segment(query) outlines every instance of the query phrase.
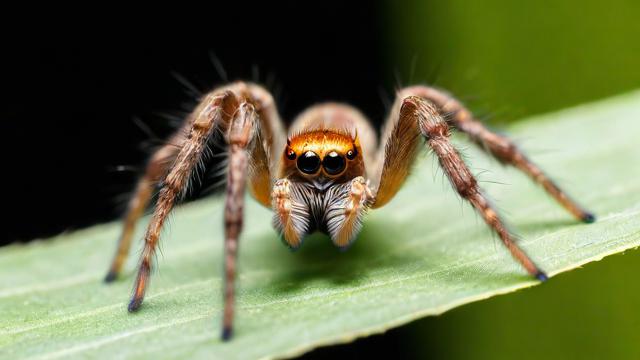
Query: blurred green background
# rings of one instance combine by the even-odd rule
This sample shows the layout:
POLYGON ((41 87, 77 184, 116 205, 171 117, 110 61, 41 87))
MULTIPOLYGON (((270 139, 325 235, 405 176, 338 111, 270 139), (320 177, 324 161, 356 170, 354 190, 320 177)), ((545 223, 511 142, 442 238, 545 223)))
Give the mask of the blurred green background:
POLYGON ((640 86, 640 2, 630 0, 594 1, 511 1, 501 0, 479 1, 430 1, 410 0, 399 2, 387 1, 386 13, 389 19, 385 24, 391 49, 387 63, 396 65, 402 83, 436 79, 436 84, 464 98, 470 98, 469 105, 485 107, 498 116, 493 121, 507 121, 617 94, 640 86))
MULTIPOLYGON (((640 88, 640 1, 505 1, 427 1, 412 0, 403 2, 386 1, 388 40, 392 48, 387 63, 396 65, 399 79, 388 79, 403 83, 431 81, 463 98, 473 110, 490 115, 489 122, 498 128, 505 123, 533 114, 546 112, 640 88)), ((396 335, 405 336, 416 350, 415 358, 490 359, 639 359, 640 352, 640 252, 635 250, 557 277, 542 286, 461 307, 438 317, 425 318, 398 330, 396 335)), ((535 139, 528 139, 529 147, 535 148, 535 139)))

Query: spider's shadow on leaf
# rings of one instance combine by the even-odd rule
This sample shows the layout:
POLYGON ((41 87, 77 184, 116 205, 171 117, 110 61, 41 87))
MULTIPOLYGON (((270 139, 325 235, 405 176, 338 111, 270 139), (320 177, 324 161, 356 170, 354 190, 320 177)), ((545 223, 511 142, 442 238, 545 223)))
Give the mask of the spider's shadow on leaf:
POLYGON ((588 226, 588 225, 570 218, 566 217, 557 217, 553 219, 538 219, 532 218, 531 221, 516 223, 517 227, 516 230, 528 233, 538 233, 544 231, 553 231, 572 226, 588 226))
POLYGON ((359 236, 349 248, 343 250, 336 247, 326 234, 316 233, 307 236, 301 248, 281 258, 280 266, 287 269, 281 276, 273 281, 275 293, 288 293, 301 291, 315 281, 326 281, 338 287, 352 287, 360 284, 367 279, 370 272, 384 268, 399 266, 411 260, 411 254, 404 254, 400 256, 385 257, 384 255, 394 251, 397 240, 394 236, 399 225, 378 221, 374 222, 366 222, 359 236))

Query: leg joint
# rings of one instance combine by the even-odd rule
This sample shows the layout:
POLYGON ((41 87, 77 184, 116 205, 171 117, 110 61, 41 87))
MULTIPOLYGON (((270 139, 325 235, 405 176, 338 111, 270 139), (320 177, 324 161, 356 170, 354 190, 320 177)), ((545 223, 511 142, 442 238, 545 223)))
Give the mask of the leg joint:
POLYGON ((438 138, 449 137, 449 127, 444 119, 440 116, 439 111, 433 103, 425 99, 418 96, 410 95, 402 100, 401 111, 401 116, 413 116, 417 119, 419 128, 423 136, 428 140, 438 138))

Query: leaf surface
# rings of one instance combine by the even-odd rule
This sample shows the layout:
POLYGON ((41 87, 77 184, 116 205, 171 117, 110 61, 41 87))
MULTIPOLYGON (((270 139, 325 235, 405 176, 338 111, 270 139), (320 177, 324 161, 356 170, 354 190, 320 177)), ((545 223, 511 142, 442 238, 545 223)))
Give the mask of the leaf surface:
MULTIPOLYGON (((271 212, 249 200, 239 258, 240 268, 235 337, 230 343, 220 343, 222 251, 222 198, 216 197, 181 206, 175 212, 162 239, 162 252, 143 307, 134 315, 126 312, 138 251, 133 252, 122 278, 111 286, 101 283, 120 231, 120 223, 106 224, 25 245, 12 245, 0 249, 0 358, 14 359, 99 358, 267 358, 293 356, 319 346, 340 343, 398 326, 424 316, 438 314, 463 304, 535 285, 468 205, 463 203, 447 183, 432 156, 424 156, 397 197, 383 209, 371 211, 359 239, 347 252, 339 252, 324 235, 311 236, 297 253, 286 249, 271 228, 271 212)), ((526 250, 552 276, 640 245, 640 91, 595 103, 525 120, 507 130, 530 156, 576 198, 599 216, 596 224, 579 224, 522 174, 493 162, 459 135, 455 139, 484 188, 508 220, 526 250)), ((146 220, 139 226, 137 238, 141 238, 146 220)))

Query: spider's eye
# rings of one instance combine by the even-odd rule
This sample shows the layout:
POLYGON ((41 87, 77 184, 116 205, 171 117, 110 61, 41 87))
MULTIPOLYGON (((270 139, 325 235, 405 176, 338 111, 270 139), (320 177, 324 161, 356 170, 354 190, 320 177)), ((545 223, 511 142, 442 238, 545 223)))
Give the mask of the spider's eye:
POLYGON ((325 170, 328 174, 333 175, 338 174, 344 170, 345 166, 345 161, 343 157, 336 152, 332 151, 325 156, 322 163, 325 170))
POLYGON ((298 158, 297 163, 297 167, 303 172, 307 174, 315 174, 320 166, 320 159, 318 155, 311 151, 308 151, 298 158))
POLYGON ((290 160, 295 160, 296 158, 296 154, 294 150, 288 149, 286 152, 286 157, 290 160))
POLYGON ((349 150, 346 155, 347 159, 352 160, 354 160, 356 158, 357 154, 357 150, 354 148, 353 150, 349 150))

